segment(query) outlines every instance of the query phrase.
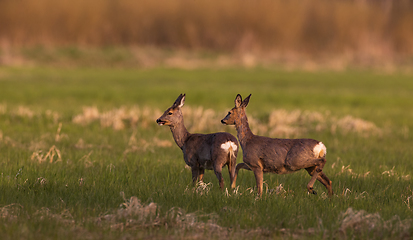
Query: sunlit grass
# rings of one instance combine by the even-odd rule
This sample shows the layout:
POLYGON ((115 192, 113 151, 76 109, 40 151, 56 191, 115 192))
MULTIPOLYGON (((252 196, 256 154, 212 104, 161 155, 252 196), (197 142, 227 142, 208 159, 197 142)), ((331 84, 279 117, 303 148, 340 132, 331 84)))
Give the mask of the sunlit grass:
MULTIPOLYGON (((4 238, 115 239, 122 237, 141 238, 149 236, 236 239, 265 238, 277 236, 307 238, 353 236, 364 238, 399 238, 412 235, 413 206, 411 133, 412 125, 411 97, 408 93, 412 88, 409 75, 379 75, 367 72, 339 73, 315 73, 260 70, 197 70, 191 71, 158 69, 154 70, 26 69, 1 68, 0 73, 0 157, 0 236, 4 238), (254 177, 251 171, 240 171, 235 190, 227 189, 221 193, 214 172, 206 171, 204 183, 193 186, 190 171, 185 165, 180 149, 175 145, 168 128, 156 126, 155 120, 165 108, 169 107, 180 93, 187 93, 186 105, 183 109, 185 123, 191 132, 235 131, 232 127, 222 126, 219 121, 233 105, 236 93, 253 93, 247 111, 254 133, 275 137, 311 137, 322 141, 327 147, 327 163, 323 171, 333 182, 334 197, 329 198, 320 182, 315 184, 316 196, 307 194, 306 185, 311 177, 304 171, 288 175, 265 174, 263 198, 257 198, 254 177)), ((225 184, 228 188, 229 175, 224 171, 225 184)), ((240 153, 237 161, 242 162, 240 153)))

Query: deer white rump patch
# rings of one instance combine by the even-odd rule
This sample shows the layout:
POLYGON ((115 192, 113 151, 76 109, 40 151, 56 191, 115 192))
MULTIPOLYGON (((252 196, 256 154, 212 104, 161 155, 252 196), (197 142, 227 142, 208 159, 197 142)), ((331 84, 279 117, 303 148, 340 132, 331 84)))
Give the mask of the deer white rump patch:
POLYGON ((235 143, 231 141, 228 141, 226 142, 222 144, 221 143, 221 148, 225 150, 229 150, 231 147, 233 151, 236 151, 237 149, 237 144, 235 144, 235 143))
POLYGON ((325 145, 321 142, 319 142, 313 149, 314 154, 316 158, 322 158, 326 156, 326 152, 327 152, 325 145))

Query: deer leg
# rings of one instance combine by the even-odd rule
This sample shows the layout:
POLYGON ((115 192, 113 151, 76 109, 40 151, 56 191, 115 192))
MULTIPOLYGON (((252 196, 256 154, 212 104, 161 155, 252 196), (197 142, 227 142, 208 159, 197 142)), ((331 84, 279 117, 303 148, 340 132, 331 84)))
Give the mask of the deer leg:
POLYGON ((203 182, 204 175, 205 169, 204 168, 200 168, 199 171, 199 178, 198 176, 199 182, 203 182))
POLYGON ((240 163, 236 165, 234 179, 234 186, 235 188, 236 178, 237 180, 238 173, 240 169, 245 169, 251 171, 251 170, 247 164, 243 163, 240 163))
POLYGON ((315 195, 317 194, 316 191, 313 190, 313 186, 316 180, 317 180, 318 172, 317 173, 318 168, 316 167, 315 166, 315 170, 313 170, 310 174, 312 177, 310 181, 307 185, 308 192, 313 194, 315 195))
POLYGON ((332 182, 329 179, 324 173, 325 172, 320 172, 317 178, 317 180, 323 184, 326 188, 328 191, 329 196, 332 196, 333 194, 332 186, 332 182))
POLYGON ((235 186, 236 180, 238 175, 239 169, 245 169, 251 171, 251 170, 247 164, 243 163, 240 163, 236 165, 234 179, 234 188, 235 186))
POLYGON ((255 173, 254 174, 256 179, 256 183, 258 192, 258 194, 261 198, 262 194, 263 184, 263 173, 262 169, 258 167, 259 168, 255 168, 251 170, 255 173))
POLYGON ((236 177, 235 173, 236 169, 236 162, 232 161, 231 160, 228 164, 228 170, 230 178, 231 186, 232 189, 235 188, 236 184, 236 177))
POLYGON ((197 180, 198 180, 200 169, 197 167, 192 167, 192 180, 194 185, 195 185, 197 180))
POLYGON ((222 171, 222 167, 218 166, 214 166, 214 171, 218 179, 221 190, 224 190, 224 181, 221 171, 222 171))
MULTIPOLYGON (((317 165, 307 168, 306 169, 312 178, 311 179, 307 185, 308 192, 313 194, 316 195, 317 193, 313 190, 313 186, 316 180, 318 179, 320 172, 322 172, 322 170, 326 162, 325 158, 321 158, 323 159, 318 159, 316 160, 320 162, 317 165)), ((324 184, 323 181, 322 183, 324 184)))

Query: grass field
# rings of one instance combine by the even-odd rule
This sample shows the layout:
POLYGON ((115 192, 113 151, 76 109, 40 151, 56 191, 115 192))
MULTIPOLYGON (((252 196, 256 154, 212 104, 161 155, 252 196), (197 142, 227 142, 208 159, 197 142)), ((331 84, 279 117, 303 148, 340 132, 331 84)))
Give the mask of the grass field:
MULTIPOLYGON (((413 189, 412 185, 413 163, 413 137, 410 131, 413 127, 413 87, 412 76, 407 74, 377 74, 373 72, 312 72, 257 69, 193 70, 189 71, 157 68, 149 70, 81 68, 66 69, 58 68, 0 67, 0 239, 262 239, 277 238, 410 239, 413 235, 413 189), (264 195, 256 199, 255 180, 252 172, 240 171, 236 190, 220 191, 216 177, 210 170, 206 172, 204 184, 193 187, 180 150, 176 145, 168 128, 157 126, 155 121, 173 102, 181 92, 187 95, 183 112, 187 128, 193 132, 227 131, 236 134, 233 127, 220 125, 220 121, 233 106, 236 94, 252 95, 247 112, 253 132, 272 137, 305 137, 318 139, 327 146, 327 163, 324 171, 333 182, 334 197, 328 199, 324 187, 319 183, 314 184, 318 195, 307 195, 306 185, 310 178, 304 171, 288 175, 265 174, 264 195)), ((224 170, 225 184, 229 187, 229 176, 224 170)), ((236 162, 243 162, 241 153, 236 162)))

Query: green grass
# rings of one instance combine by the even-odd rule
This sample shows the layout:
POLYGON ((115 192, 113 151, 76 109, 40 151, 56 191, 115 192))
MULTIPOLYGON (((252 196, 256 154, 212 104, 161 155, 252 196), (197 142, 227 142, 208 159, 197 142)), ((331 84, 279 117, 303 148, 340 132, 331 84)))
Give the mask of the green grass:
MULTIPOLYGON (((259 239, 276 237, 331 238, 341 236, 345 231, 347 237, 392 239, 413 236, 413 189, 411 183, 413 169, 412 134, 408 131, 413 128, 413 87, 412 76, 407 74, 379 74, 371 72, 292 72, 260 69, 196 70, 157 69, 147 70, 117 69, 3 68, 0 72, 0 236, 4 239, 57 239, 182 238, 255 238, 259 239), (191 185, 190 172, 185 166, 180 150, 173 141, 169 129, 155 125, 155 110, 162 111, 169 107, 180 93, 187 93, 187 99, 183 111, 187 126, 193 126, 197 120, 189 113, 200 106, 213 109, 217 118, 222 118, 233 105, 236 94, 253 94, 247 110, 247 115, 267 127, 270 114, 276 109, 322 112, 329 120, 328 125, 348 115, 373 123, 381 130, 380 134, 363 134, 353 131, 331 131, 330 126, 319 130, 303 125, 308 131, 298 137, 310 137, 323 141, 328 149, 325 173, 333 181, 334 197, 327 199, 324 187, 319 183, 315 184, 316 196, 306 194, 306 186, 310 178, 304 171, 288 175, 265 174, 264 192, 262 199, 256 199, 254 175, 250 172, 240 171, 238 179, 238 193, 229 192, 230 197, 220 191, 215 175, 208 170, 204 181, 209 184, 209 192, 198 192, 191 185), (141 115, 136 124, 127 124, 119 130, 102 126, 98 119, 84 125, 75 123, 72 119, 89 106, 96 106, 100 113, 114 109, 139 107, 154 110, 149 115, 141 115), (152 202, 158 204, 157 219, 139 220, 139 214, 119 218, 113 221, 101 220, 104 216, 115 214, 134 195, 145 206, 152 202), (359 211, 359 221, 352 225, 345 225, 344 214, 349 208, 359 211), (32 154, 36 153, 44 157, 53 145, 60 152, 61 159, 56 155, 41 162, 32 154), (174 145, 163 146, 157 145, 157 140, 167 140, 174 145), (179 211, 184 220, 177 220, 174 211, 179 211), (197 216, 195 223, 189 225, 192 214, 197 216)), ((233 127, 225 127, 217 121, 205 127, 205 132, 228 131, 235 133, 233 127)), ((226 168, 224 174, 226 186, 230 186, 226 168)), ((237 162, 243 161, 240 153, 237 162)), ((355 221, 357 215, 351 215, 355 221)))

